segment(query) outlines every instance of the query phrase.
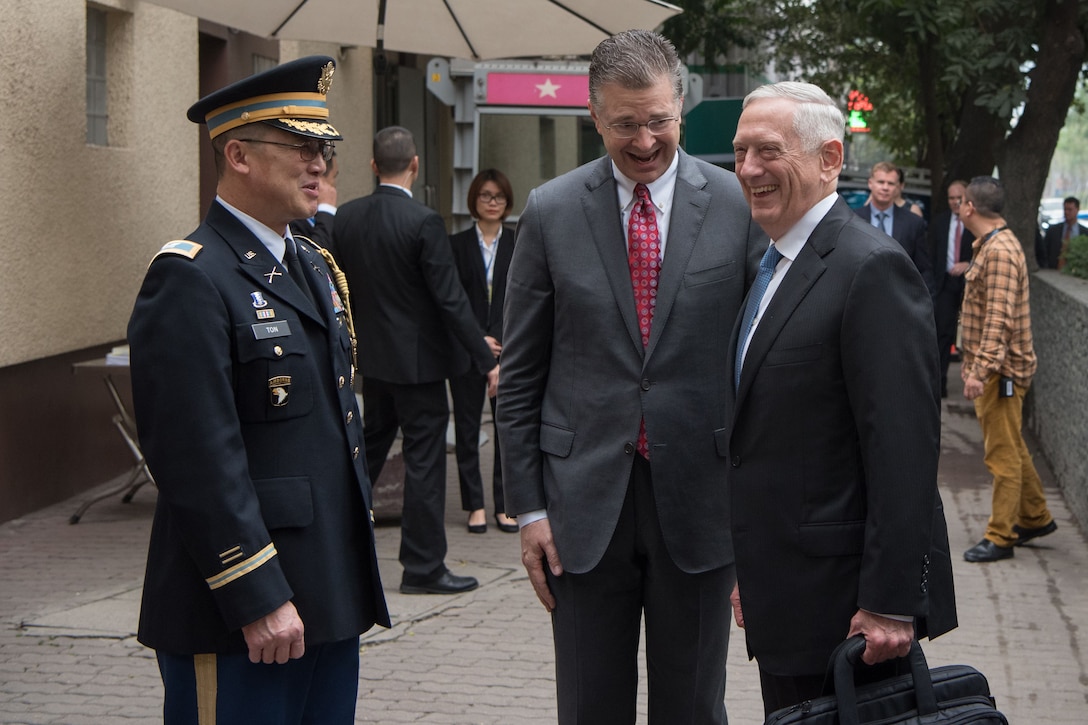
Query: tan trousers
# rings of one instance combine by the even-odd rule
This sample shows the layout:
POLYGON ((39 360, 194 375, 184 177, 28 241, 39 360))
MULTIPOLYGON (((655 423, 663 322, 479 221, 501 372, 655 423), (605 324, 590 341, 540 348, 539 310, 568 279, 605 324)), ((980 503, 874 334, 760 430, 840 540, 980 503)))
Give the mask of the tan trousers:
POLYGON ((983 394, 974 401, 976 415, 980 423, 984 440, 984 462, 993 477, 992 511, 984 537, 1003 548, 1014 545, 1018 537, 1013 531, 1014 524, 1026 528, 1037 528, 1049 524, 1052 520, 1042 489, 1042 484, 1022 435, 1022 407, 1027 388, 1015 384, 1013 397, 1004 398, 998 397, 1000 376, 992 375, 985 383, 983 394))

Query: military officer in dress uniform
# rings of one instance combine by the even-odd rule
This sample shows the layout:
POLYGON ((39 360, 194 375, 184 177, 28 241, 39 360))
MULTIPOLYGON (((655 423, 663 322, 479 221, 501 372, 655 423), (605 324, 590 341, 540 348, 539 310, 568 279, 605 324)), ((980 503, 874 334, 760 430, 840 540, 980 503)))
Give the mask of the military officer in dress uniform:
POLYGON ((379 577, 371 517, 371 484, 364 465, 362 424, 353 391, 353 342, 345 287, 336 287, 336 267, 315 247, 291 237, 288 223, 315 214, 319 179, 340 135, 329 122, 326 97, 335 67, 331 58, 316 56, 296 60, 221 89, 189 108, 188 119, 208 126, 217 164, 217 196, 202 224, 184 240, 167 243, 151 262, 128 327, 134 403, 141 444, 160 492, 150 540, 138 639, 156 651, 165 687, 165 723, 353 724, 357 693, 360 633, 389 620, 379 577))

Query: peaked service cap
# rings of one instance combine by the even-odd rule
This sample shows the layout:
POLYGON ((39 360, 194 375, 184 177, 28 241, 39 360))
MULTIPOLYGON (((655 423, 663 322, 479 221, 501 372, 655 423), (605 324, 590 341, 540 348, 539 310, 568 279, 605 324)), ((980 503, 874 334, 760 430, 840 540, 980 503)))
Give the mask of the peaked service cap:
POLYGON ((328 122, 329 113, 326 99, 336 64, 331 57, 316 55, 294 60, 236 82, 206 96, 189 108, 186 116, 191 122, 207 124, 211 139, 229 130, 251 123, 262 122, 298 135, 329 140, 339 140, 343 137, 328 122))

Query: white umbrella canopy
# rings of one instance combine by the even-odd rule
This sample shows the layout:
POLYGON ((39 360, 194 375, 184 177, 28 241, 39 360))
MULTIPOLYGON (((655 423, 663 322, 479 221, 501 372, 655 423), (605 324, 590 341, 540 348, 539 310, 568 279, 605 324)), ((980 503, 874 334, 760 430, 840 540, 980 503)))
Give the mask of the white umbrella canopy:
POLYGON ((485 59, 588 54, 605 37, 633 28, 653 29, 682 9, 660 0, 149 0, 153 3, 257 35, 280 39, 325 41, 345 45, 354 45, 455 58, 485 59), (379 11, 384 10, 384 31, 379 33, 379 11))

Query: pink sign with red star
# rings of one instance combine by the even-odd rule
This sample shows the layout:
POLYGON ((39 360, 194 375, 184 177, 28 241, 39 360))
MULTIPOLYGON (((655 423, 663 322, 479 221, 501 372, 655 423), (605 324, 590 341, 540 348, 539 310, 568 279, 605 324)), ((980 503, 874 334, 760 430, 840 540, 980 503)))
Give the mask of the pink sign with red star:
POLYGON ((588 75, 502 73, 493 72, 487 74, 487 92, 486 103, 496 105, 573 107, 583 108, 587 104, 589 92, 588 85, 588 75))

